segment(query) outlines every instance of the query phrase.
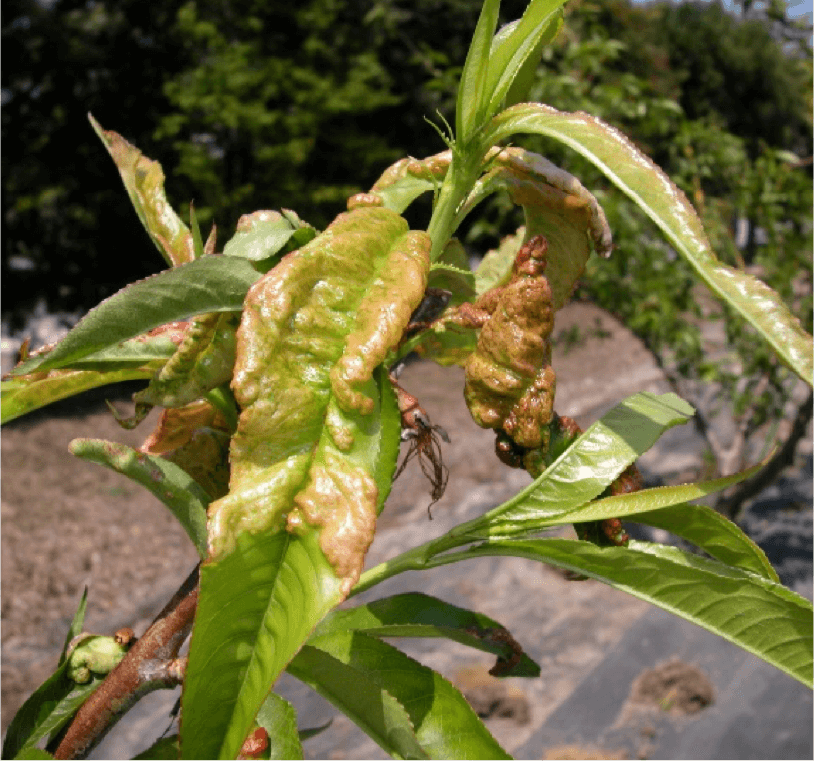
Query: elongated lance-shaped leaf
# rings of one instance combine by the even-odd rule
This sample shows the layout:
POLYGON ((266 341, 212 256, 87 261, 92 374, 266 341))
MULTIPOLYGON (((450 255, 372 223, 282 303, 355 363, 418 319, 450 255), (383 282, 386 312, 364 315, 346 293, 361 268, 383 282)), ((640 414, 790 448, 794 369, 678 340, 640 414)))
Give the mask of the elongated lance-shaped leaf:
POLYGON ((67 676, 69 665, 66 660, 57 669, 26 701, 16 714, 7 731, 1 756, 5 759, 17 758, 36 749, 37 744, 43 740, 52 737, 69 722, 88 697, 99 687, 104 679, 94 677, 88 683, 78 684, 67 676))
POLYGON ((459 83, 456 110, 456 140, 465 145, 488 117, 486 109, 492 92, 488 90, 489 62, 493 38, 498 18, 500 0, 485 0, 467 55, 459 83))
POLYGON ((552 40, 562 24, 562 7, 566 0, 531 0, 520 20, 500 30, 493 40, 489 57, 489 68, 485 88, 488 99, 486 108, 487 118, 497 113, 500 108, 525 100, 533 77, 534 70, 539 63, 543 46, 552 40), (519 85, 512 103, 506 102, 515 82, 519 85), (516 82, 522 75, 523 81, 516 82))
POLYGON ((440 675, 388 644, 359 632, 335 632, 315 639, 292 661, 289 670, 293 675, 307 683, 342 710, 386 750, 400 757, 427 757, 437 759, 468 758, 511 758, 494 739, 458 690, 440 675), (383 695, 391 697, 406 715, 400 715, 383 695), (418 748, 409 747, 414 736, 418 748))
POLYGON ((600 547, 588 542, 560 539, 494 540, 463 551, 437 558, 436 565, 478 557, 501 556, 522 557, 564 568, 591 577, 671 612, 716 634, 773 665, 810 687, 812 683, 812 622, 814 618, 811 602, 779 584, 752 573, 668 547, 631 540, 627 547, 600 547))
POLYGON ((52 403, 97 387, 130 380, 149 379, 161 365, 158 361, 141 367, 102 371, 80 370, 57 370, 45 373, 38 377, 24 376, 3 381, 0 385, 0 407, 2 414, 0 422, 5 423, 52 403))
POLYGON ((757 545, 734 523, 713 509, 703 505, 684 504, 634 515, 632 521, 666 530, 693 543, 715 558, 729 565, 738 567, 779 583, 780 579, 762 549, 757 545))
POLYGON ((8 759, 17 757, 26 750, 34 748, 39 741, 56 731, 73 716, 69 711, 76 703, 71 694, 76 691, 86 698, 101 681, 95 680, 91 689, 89 685, 78 685, 66 677, 67 663, 66 656, 70 642, 82 632, 87 605, 88 590, 86 586, 76 612, 67 633, 56 671, 28 698, 11 721, 3 744, 2 757, 8 759))
POLYGON ((269 747, 264 753, 265 757, 277 759, 304 759, 303 749, 297 729, 297 716, 294 707, 287 701, 278 695, 272 692, 263 704, 257 716, 257 724, 267 731, 269 747))
POLYGON ((351 719, 383 749, 394 758, 427 758, 415 734, 415 728, 405 707, 399 701, 368 674, 320 648, 306 644, 289 666, 289 672, 310 686, 351 719))
POLYGON ((591 426, 531 484, 504 504, 473 520, 455 527, 450 534, 486 537, 502 531, 514 531, 525 525, 531 530, 538 530, 543 526, 569 521, 568 514, 598 496, 629 465, 652 446, 663 433, 670 428, 687 422, 694 412, 691 406, 672 393, 657 395, 647 392, 640 392, 623 401, 591 426))
POLYGON ((91 125, 104 144, 117 166, 131 201, 146 231, 168 264, 175 266, 192 261, 196 256, 193 236, 189 229, 181 220, 167 201, 164 190, 164 174, 159 163, 144 157, 141 152, 115 132, 102 129, 92 115, 88 114, 91 125))
POLYGON ((485 131, 483 141, 489 145, 504 140, 517 133, 534 133, 549 136, 569 146, 596 165, 615 185, 632 199, 662 231, 675 250, 687 260, 710 289, 744 317, 772 347, 785 364, 811 385, 814 372, 814 347, 812 339, 774 291, 756 278, 719 262, 712 250, 698 215, 684 195, 660 169, 617 130, 584 112, 565 113, 541 104, 519 104, 499 114, 485 131))
POLYGON ((365 207, 339 216, 320 237, 285 258, 249 291, 240 326, 233 389, 242 411, 232 443, 230 493, 210 506, 208 533, 209 556, 201 571, 201 591, 184 690, 181 747, 185 758, 235 757, 273 683, 324 615, 344 598, 357 579, 374 530, 376 516, 392 478, 400 426, 387 373, 375 370, 400 339, 412 313, 424 295, 429 267, 430 238, 424 233, 409 232, 405 220, 384 207, 365 207))
POLYGON ((69 366, 93 355, 165 324, 188 319, 201 313, 240 311, 248 289, 260 276, 245 259, 218 256, 206 256, 197 260, 160 273, 129 285, 95 307, 48 353, 35 356, 14 368, 10 376, 14 376, 69 366))
POLYGON ((124 475, 146 488, 168 507, 189 536, 202 558, 206 556, 206 509, 211 497, 189 475, 176 465, 160 457, 139 452, 124 444, 97 439, 74 439, 69 446, 71 453, 80 458, 95 462, 124 475))
POLYGON ((332 632, 359 631, 378 637, 443 637, 480 650, 498 655, 500 664, 504 665, 505 669, 498 668, 498 676, 540 676, 540 667, 524 653, 509 632, 501 624, 485 615, 456 606, 431 596, 417 593, 407 593, 381 599, 352 608, 333 611, 318 627, 313 637, 325 636, 332 632))

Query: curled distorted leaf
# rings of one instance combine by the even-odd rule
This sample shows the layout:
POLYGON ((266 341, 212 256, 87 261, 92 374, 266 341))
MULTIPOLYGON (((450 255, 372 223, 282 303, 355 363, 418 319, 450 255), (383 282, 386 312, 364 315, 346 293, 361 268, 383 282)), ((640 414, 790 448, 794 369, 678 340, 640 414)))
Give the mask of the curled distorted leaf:
POLYGON ((400 426, 387 374, 376 369, 398 342, 426 288, 430 243, 427 234, 409 231, 406 221, 385 207, 363 207, 339 216, 326 231, 304 247, 286 256, 248 292, 237 338, 237 356, 232 388, 242 410, 231 448, 230 493, 211 505, 208 528, 209 558, 202 567, 200 601, 193 632, 188 673, 184 690, 181 744, 183 757, 198 758, 237 754, 273 682, 324 615, 345 597, 358 577, 373 534, 383 483, 393 475, 400 426), (220 706, 216 720, 206 708, 215 698, 220 706))
POLYGON ((97 134, 103 142, 118 168, 131 201, 144 227, 166 261, 173 266, 192 261, 195 257, 193 235, 167 202, 164 190, 164 174, 159 163, 144 157, 141 152, 115 132, 104 130, 89 113, 88 117, 97 134))
POLYGON ((510 108, 496 116, 484 132, 483 139, 490 145, 509 138, 516 133, 535 133, 549 136, 571 147, 598 167, 615 185, 632 199, 662 231, 679 254, 687 260, 711 290, 735 309, 764 337, 781 359, 810 385, 814 371, 814 346, 812 339, 774 291, 755 277, 723 264, 716 258, 699 217, 680 189, 647 157, 616 129, 585 113, 564 113, 543 104, 523 103, 510 108))
MULTIPOLYGON (((383 172, 372 187, 369 195, 380 199, 383 206, 399 213, 403 212, 414 200, 425 192, 436 190, 445 176, 452 159, 451 151, 445 151, 421 160, 410 158, 401 159, 383 172)), ((375 202, 371 199, 371 206, 375 202)))
POLYGON ((488 155, 490 169, 475 185, 459 215, 460 220, 489 194, 504 189, 515 203, 523 207, 526 227, 525 234, 527 240, 535 235, 544 235, 548 241, 549 248, 546 275, 550 283, 556 311, 564 306, 584 268, 592 247, 602 256, 609 256, 612 246, 612 236, 603 210, 594 196, 572 175, 556 166, 538 154, 515 147, 501 149, 493 148, 488 155))
POLYGON ((408 232, 405 220, 385 208, 366 207, 341 215, 323 234, 302 249, 288 255, 249 292, 238 337, 238 357, 233 384, 236 399, 243 409, 232 448, 232 491, 213 508, 211 543, 217 557, 233 543, 233 532, 241 526, 280 528, 312 465, 314 444, 323 436, 323 425, 339 454, 349 451, 355 440, 348 418, 369 413, 375 401, 366 394, 373 371, 399 339, 426 286, 429 241, 424 233, 408 232))
MULTIPOLYGON (((553 328, 553 313, 551 289, 545 276, 547 247, 544 237, 534 237, 518 251, 511 280, 504 286, 487 291, 472 308, 474 320, 482 323, 477 349, 467 361, 465 395, 470 412, 477 423, 483 427, 502 429, 520 446, 530 448, 546 446, 548 427, 552 419, 555 376, 550 364, 551 348, 549 337, 553 328)), ((461 309, 462 317, 467 318, 469 310, 461 309)))
POLYGON ((175 353, 163 367, 147 388, 135 394, 133 399, 138 404, 168 407, 181 407, 203 397, 212 389, 231 380, 235 357, 235 337, 239 316, 234 313, 211 313, 195 317, 187 330, 183 341, 175 353))

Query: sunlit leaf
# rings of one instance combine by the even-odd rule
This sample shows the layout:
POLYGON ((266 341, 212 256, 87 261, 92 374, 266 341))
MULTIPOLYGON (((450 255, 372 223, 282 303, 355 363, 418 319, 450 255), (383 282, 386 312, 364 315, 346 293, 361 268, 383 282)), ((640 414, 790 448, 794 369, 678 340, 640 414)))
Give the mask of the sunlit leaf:
POLYGON ((687 260, 713 292, 735 309, 760 333, 784 362, 810 385, 814 374, 814 343, 777 294, 758 279, 719 262, 712 250, 698 215, 684 195, 660 169, 617 130, 584 112, 564 113, 542 104, 519 104, 498 115, 486 131, 484 139, 489 144, 500 142, 517 133, 535 133, 549 136, 571 147, 593 163, 643 210, 662 231, 675 250, 687 260))
POLYGON ((201 556, 206 557, 206 510, 210 497, 193 479, 178 466, 162 458, 137 451, 123 444, 99 439, 74 439, 69 446, 71 453, 80 458, 95 462, 124 475, 146 488, 168 507, 187 533, 201 556))
POLYGON ((612 409, 590 427, 530 485, 504 504, 473 520, 458 526, 451 533, 455 535, 486 536, 540 527, 568 521, 571 512, 601 494, 625 468, 651 447, 667 429, 687 422, 694 412, 688 404, 672 393, 660 395, 642 392, 630 397, 612 409))
POLYGON ((341 709, 386 750, 401 757, 426 757, 438 759, 465 758, 510 758, 494 739, 458 690, 440 675, 391 646, 360 632, 334 632, 329 635, 313 639, 292 662, 288 671, 304 681, 341 709), (406 717, 395 710, 394 702, 406 712, 406 717))
POLYGON ((67 366, 163 325, 210 312, 241 311, 247 290, 260 276, 247 261, 239 258, 218 256, 205 256, 190 263, 173 268, 129 285, 91 310, 49 353, 33 357, 12 370, 12 376, 67 366))
POLYGON ((538 539, 534 540, 495 540, 442 558, 445 563, 478 557, 505 556, 521 557, 547 563, 591 577, 671 612, 720 636, 782 670, 808 686, 812 686, 812 622, 814 618, 811 602, 788 589, 761 576, 669 547, 630 540, 628 547, 600 547, 588 542, 560 539, 538 539))
POLYGON ((384 207, 364 207, 340 216, 321 236, 286 257, 250 290, 244 305, 232 388, 242 411, 232 444, 230 493, 209 507, 209 560, 202 566, 200 602, 193 634, 183 700, 182 745, 184 758, 235 756, 271 686, 321 618, 344 598, 358 577, 380 507, 380 487, 391 480, 400 428, 388 376, 377 368, 397 342, 425 291, 431 241, 424 233, 408 232, 406 221, 384 207), (214 717, 208 707, 214 699, 221 708, 214 717))
POLYGON ((477 649, 497 655, 505 662, 513 657, 517 660, 508 671, 501 672, 499 676, 539 676, 541 668, 524 653, 512 647, 513 638, 501 624, 485 615, 459 607, 427 595, 416 593, 407 593, 377 600, 366 604, 334 611, 322 622, 314 633, 314 637, 324 636, 332 632, 361 631, 367 634, 382 637, 443 637, 477 649))
POLYGON ((116 164, 132 203, 145 229, 168 264, 175 266, 192 261, 195 257, 194 241, 192 234, 167 201, 164 190, 164 174, 159 163, 144 157, 141 152, 115 132, 104 130, 89 113, 88 118, 116 164))

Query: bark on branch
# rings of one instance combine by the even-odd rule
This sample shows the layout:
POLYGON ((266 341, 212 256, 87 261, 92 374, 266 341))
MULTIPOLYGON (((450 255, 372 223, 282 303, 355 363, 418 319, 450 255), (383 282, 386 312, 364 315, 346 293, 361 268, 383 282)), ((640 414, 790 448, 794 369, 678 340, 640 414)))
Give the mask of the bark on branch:
POLYGON ((111 727, 144 695, 160 687, 174 686, 168 681, 166 685, 160 680, 144 678, 144 667, 150 661, 175 659, 192 626, 198 599, 199 565, 193 571, 143 635, 133 646, 118 665, 108 675, 99 687, 80 708, 54 753, 55 759, 68 759, 85 758, 111 727))

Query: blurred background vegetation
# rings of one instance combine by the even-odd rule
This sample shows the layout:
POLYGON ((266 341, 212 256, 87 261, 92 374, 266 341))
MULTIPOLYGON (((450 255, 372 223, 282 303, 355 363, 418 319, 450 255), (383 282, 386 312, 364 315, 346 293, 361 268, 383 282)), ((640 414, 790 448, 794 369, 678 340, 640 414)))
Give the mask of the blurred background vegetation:
MULTIPOLYGON (((85 310, 127 283, 162 268, 161 260, 141 228, 110 160, 85 118, 90 111, 106 129, 116 130, 165 168, 168 196, 184 218, 191 200, 205 229, 217 223, 219 248, 230 238, 241 213, 286 207, 320 228, 343 209, 346 196, 367 189, 387 165, 405 155, 427 156, 445 148, 426 119, 453 118, 455 85, 480 8, 479 0, 190 0, 91 2, 72 0, 10 0, 4 3, 2 89, 2 264, 4 320, 17 325, 39 299, 51 310, 85 310)), ((810 18, 791 20, 784 1, 634 3, 629 0, 571 0, 563 30, 540 64, 531 98, 565 110, 586 110, 620 128, 673 178, 700 211, 718 256, 727 264, 751 270, 777 289, 811 331, 812 79, 810 18)), ((716 442, 709 421, 722 411, 710 403, 696 421, 709 440, 714 469, 727 474, 742 464, 751 440, 789 439, 810 417, 811 402, 745 325, 705 295, 650 223, 588 164, 554 143, 532 139, 522 142, 575 174, 605 204, 617 248, 609 261, 593 260, 576 297, 593 301, 618 317, 644 341, 681 394, 697 405, 712 383, 735 403, 726 411, 736 426, 733 440, 716 442)), ((498 199, 463 235, 470 254, 480 255, 521 222, 515 211, 498 199)), ((521 16, 525 1, 503 0, 503 21, 521 16)))

